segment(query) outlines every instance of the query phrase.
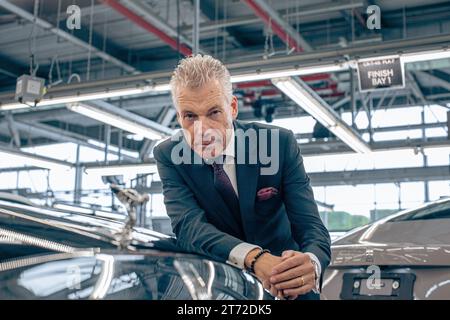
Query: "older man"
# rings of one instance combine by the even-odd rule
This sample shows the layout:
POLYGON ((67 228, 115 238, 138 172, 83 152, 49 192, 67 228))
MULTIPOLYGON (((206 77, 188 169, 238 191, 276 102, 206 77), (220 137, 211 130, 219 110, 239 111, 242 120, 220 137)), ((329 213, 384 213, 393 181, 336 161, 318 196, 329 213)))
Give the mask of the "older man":
POLYGON ((163 186, 164 200, 180 248, 251 270, 263 283, 265 287, 275 296, 292 299, 318 299, 322 274, 330 259, 330 240, 329 235, 320 218, 296 139, 291 131, 278 127, 253 123, 247 124, 237 120, 238 102, 232 91, 229 72, 221 62, 210 56, 197 55, 182 60, 174 72, 171 81, 172 98, 176 108, 178 121, 182 128, 181 134, 168 139, 157 146, 154 153, 163 186))

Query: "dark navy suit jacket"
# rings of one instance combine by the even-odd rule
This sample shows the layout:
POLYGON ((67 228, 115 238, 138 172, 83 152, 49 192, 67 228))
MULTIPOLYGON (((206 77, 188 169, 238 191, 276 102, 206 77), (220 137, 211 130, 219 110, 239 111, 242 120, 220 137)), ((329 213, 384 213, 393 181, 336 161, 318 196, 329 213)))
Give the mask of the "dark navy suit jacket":
MULTIPOLYGON (((186 142, 180 133, 179 141, 173 141, 169 138, 155 147, 154 154, 163 186, 164 200, 177 240, 177 245, 187 251, 202 254, 223 262, 227 261, 230 251, 243 241, 269 249, 273 254, 278 255, 289 249, 315 254, 321 263, 322 275, 330 260, 330 238, 327 230, 321 221, 310 184, 310 180, 305 171, 299 147, 292 131, 283 128, 255 123, 244 123, 240 121, 233 121, 235 130, 278 130, 279 134, 278 144, 279 168, 275 174, 262 176, 260 168, 269 166, 258 157, 257 163, 247 164, 236 164, 236 172, 242 224, 240 227, 213 184, 213 172, 211 166, 205 163, 188 147, 181 150, 190 150, 189 159, 196 160, 202 164, 174 164, 171 155, 176 146, 186 142), (269 199, 261 201, 257 198, 257 191, 269 187, 278 189, 278 194, 269 199)), ((248 143, 240 151, 236 141, 236 152, 244 151, 246 157, 258 152, 263 138, 270 140, 271 135, 267 133, 266 137, 258 136, 258 143, 248 143)))

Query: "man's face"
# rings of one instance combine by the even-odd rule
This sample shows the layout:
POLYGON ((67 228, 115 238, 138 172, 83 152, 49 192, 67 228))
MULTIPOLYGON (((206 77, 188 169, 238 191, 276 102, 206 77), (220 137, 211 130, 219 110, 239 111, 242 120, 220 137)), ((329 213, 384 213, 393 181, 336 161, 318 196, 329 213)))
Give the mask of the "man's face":
MULTIPOLYGON (((231 102, 227 104, 223 90, 218 81, 213 80, 203 87, 193 89, 189 88, 180 88, 177 99, 177 119, 183 129, 186 139, 193 150, 202 157, 206 159, 216 157, 223 151, 231 137, 227 137, 227 130, 232 128, 232 120, 237 118, 238 108, 237 98, 233 96, 231 102)), ((231 130, 228 130, 229 135, 231 130)))

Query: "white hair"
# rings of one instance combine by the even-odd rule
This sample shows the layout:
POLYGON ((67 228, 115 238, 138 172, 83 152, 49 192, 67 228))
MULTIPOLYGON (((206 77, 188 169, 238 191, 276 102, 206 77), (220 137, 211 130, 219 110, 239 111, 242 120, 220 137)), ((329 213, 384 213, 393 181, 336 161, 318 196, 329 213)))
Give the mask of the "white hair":
POLYGON ((230 103, 232 98, 232 86, 229 72, 223 63, 209 55, 204 55, 199 54, 182 59, 172 74, 170 84, 173 102, 177 107, 177 99, 180 88, 199 88, 213 80, 217 80, 222 87, 226 103, 230 103))

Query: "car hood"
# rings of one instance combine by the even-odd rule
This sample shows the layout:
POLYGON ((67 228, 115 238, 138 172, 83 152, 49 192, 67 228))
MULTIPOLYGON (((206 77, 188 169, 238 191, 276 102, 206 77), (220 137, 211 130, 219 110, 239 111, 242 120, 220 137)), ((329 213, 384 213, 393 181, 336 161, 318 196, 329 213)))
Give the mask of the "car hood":
POLYGON ((148 299, 152 300, 171 299, 258 299, 268 298, 262 286, 253 276, 232 266, 187 254, 170 253, 151 250, 134 253, 123 253, 116 250, 97 252, 84 250, 70 253, 59 253, 40 255, 0 262, 0 299, 67 299, 71 300, 84 299, 148 299))
POLYGON ((446 266, 450 266, 450 219, 433 219, 429 220, 397 221, 393 222, 385 221, 366 226, 348 234, 334 242, 332 246, 332 266, 379 265, 418 266, 423 265, 446 266))
MULTIPOLYGON (((24 231, 26 226, 40 225, 50 229, 54 229, 63 230, 70 233, 84 235, 114 245, 118 245, 118 240, 125 225, 125 222, 103 218, 60 210, 51 208, 32 206, 0 200, 0 226, 7 228, 10 226, 10 222, 20 223, 24 226, 21 231, 24 231)), ((179 251, 179 248, 174 247, 175 240, 173 237, 166 235, 144 228, 138 227, 134 227, 131 236, 131 244, 138 246, 151 248, 156 245, 165 247, 161 249, 179 251)))

